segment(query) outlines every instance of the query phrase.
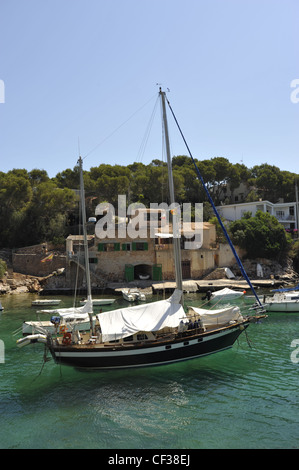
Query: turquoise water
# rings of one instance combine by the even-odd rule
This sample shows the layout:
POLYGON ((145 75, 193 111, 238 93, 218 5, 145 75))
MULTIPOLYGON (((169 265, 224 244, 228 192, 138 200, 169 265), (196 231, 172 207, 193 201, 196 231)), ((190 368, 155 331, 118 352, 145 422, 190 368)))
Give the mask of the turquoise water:
MULTIPOLYGON (((261 323, 250 325, 248 332, 249 346, 244 333, 232 349, 210 356, 173 365, 126 371, 110 372, 81 372, 54 364, 52 359, 43 365, 44 345, 36 344, 20 349, 16 347, 16 338, 11 333, 22 325, 23 320, 35 319, 35 309, 31 307, 32 294, 2 296, 1 301, 6 310, 0 315, 0 336, 5 348, 5 362, 0 364, 0 449, 78 448, 119 449, 208 449, 299 448, 298 387, 299 364, 291 360, 291 342, 299 337, 299 314, 271 314, 261 323)), ((191 294, 185 298, 190 303, 196 304, 201 296, 191 294)), ((64 307, 71 304, 71 298, 62 297, 64 307)))

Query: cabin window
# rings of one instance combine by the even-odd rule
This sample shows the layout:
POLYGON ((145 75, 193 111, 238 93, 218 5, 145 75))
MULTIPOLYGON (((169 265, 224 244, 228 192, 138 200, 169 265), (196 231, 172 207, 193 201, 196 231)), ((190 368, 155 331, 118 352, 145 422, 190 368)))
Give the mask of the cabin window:
POLYGON ((124 342, 128 342, 133 341, 133 335, 131 335, 129 336, 124 338, 123 340, 124 342))
POLYGON ((147 340, 148 338, 146 334, 137 334, 137 340, 140 341, 147 340))

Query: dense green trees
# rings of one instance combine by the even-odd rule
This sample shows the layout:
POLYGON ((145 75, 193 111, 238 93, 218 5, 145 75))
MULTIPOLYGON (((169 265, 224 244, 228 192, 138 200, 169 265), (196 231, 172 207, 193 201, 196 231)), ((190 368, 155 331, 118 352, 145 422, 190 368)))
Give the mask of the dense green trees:
POLYGON ((289 236, 276 218, 268 213, 257 211, 256 215, 253 218, 249 212, 245 214, 241 219, 231 223, 229 227, 233 243, 245 249, 249 258, 256 258, 263 257, 271 259, 277 259, 285 254, 291 242, 289 236))
MULTIPOLYGON (((61 240, 70 233, 75 233, 78 222, 78 204, 79 170, 77 166, 62 171, 53 178, 49 178, 45 170, 35 169, 29 172, 24 169, 15 169, 6 173, 0 172, 0 218, 1 230, 0 247, 19 247, 47 241, 56 241, 61 240)), ((128 204, 141 201, 146 207, 151 203, 169 202, 168 195, 168 174, 166 162, 156 159, 147 165, 136 162, 127 166, 103 164, 84 172, 87 215, 94 215, 94 209, 98 203, 106 201, 117 207, 118 194, 126 194, 128 204)), ((216 157, 211 159, 196 161, 203 178, 209 189, 216 205, 223 201, 230 203, 234 201, 227 196, 227 187, 233 190, 243 182, 252 191, 247 195, 248 200, 267 199, 275 203, 281 196, 286 202, 295 200, 295 179, 298 175, 285 171, 280 171, 277 167, 265 164, 248 169, 244 164, 232 164, 224 157, 216 157)), ((193 204, 206 201, 206 196, 189 157, 182 155, 173 157, 173 172, 176 202, 189 202, 193 204)), ((207 204, 204 209, 205 220, 209 220, 211 213, 207 204)))
POLYGON ((34 170, 28 173, 26 169, 9 171, 8 174, 0 173, 0 213, 1 235, 1 247, 17 247, 35 244, 45 241, 51 241, 63 237, 67 234, 68 216, 78 206, 76 193, 68 188, 59 188, 54 180, 50 179, 45 171, 41 170, 34 170))

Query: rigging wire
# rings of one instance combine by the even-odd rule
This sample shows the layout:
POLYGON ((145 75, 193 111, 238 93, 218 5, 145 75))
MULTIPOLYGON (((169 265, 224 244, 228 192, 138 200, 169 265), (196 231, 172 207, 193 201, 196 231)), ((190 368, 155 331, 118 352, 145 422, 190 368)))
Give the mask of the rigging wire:
POLYGON ((251 289, 254 294, 258 304, 262 308, 263 308, 259 298, 248 276, 238 255, 236 252, 234 247, 232 243, 216 208, 209 192, 205 184, 202 176, 197 165, 196 164, 188 145, 181 129, 169 101, 166 96, 167 103, 177 126, 185 144, 196 170, 197 175, 202 184, 207 196, 210 203, 213 209, 219 223, 229 244, 242 273, 243 277, 245 278, 251 289))
POLYGON ((145 103, 139 108, 122 123, 113 131, 107 136, 85 155, 82 159, 83 160, 85 159, 99 147, 107 140, 111 137, 122 127, 128 122, 146 106, 149 102, 153 100, 154 97, 156 97, 156 94, 155 94, 145 103))
POLYGON ((150 119, 140 146, 140 148, 137 155, 137 162, 141 161, 144 154, 147 143, 149 138, 153 123, 156 112, 157 106, 159 100, 159 96, 158 96, 155 103, 150 119))

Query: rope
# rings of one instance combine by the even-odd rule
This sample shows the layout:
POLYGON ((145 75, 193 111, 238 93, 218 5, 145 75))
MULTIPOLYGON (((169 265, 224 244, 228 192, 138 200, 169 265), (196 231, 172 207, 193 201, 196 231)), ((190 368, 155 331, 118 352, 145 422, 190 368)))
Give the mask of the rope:
POLYGON ((98 144, 83 157, 83 161, 86 158, 100 146, 107 140, 112 136, 122 127, 130 120, 140 111, 152 100, 155 95, 154 95, 143 105, 138 109, 113 131, 98 144))

